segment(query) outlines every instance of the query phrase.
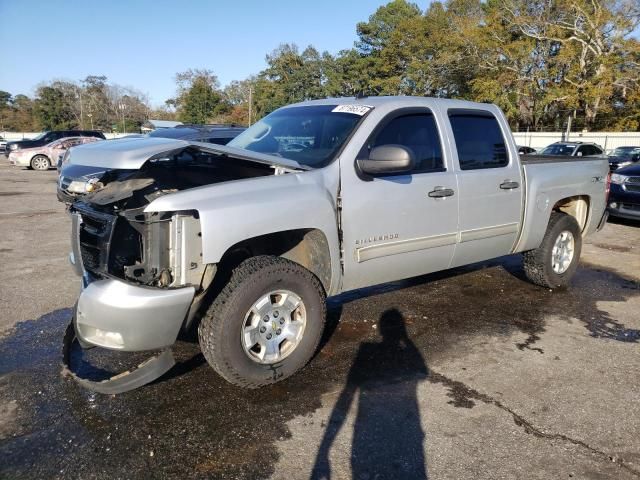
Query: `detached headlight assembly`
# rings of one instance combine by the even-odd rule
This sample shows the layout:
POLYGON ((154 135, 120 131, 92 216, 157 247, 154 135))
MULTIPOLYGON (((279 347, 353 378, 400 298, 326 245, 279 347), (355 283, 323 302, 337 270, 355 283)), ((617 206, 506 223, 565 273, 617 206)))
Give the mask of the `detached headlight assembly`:
POLYGON ((87 193, 86 187, 87 183, 86 181, 81 181, 75 180, 71 182, 67 188, 67 191, 71 193, 82 194, 87 193))
POLYGON ((611 183, 619 185, 622 185, 628 178, 627 176, 619 174, 612 174, 611 177, 611 183))
POLYGON ((88 180, 73 180, 69 185, 66 190, 71 193, 82 194, 94 192, 102 188, 103 186, 96 177, 88 180))

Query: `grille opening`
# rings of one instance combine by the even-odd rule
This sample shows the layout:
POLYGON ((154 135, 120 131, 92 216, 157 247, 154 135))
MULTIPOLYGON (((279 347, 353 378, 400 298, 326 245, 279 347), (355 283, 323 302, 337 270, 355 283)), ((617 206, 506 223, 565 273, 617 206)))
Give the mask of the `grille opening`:
MULTIPOLYGON (((119 218, 116 223, 112 239, 111 249, 111 254, 109 260, 109 272, 120 277, 125 277, 125 267, 141 263, 143 259, 143 246, 142 237, 138 231, 131 226, 126 220, 119 218)), ((143 270, 135 276, 139 276, 144 273, 144 269, 136 269, 136 274, 139 270, 143 270)))

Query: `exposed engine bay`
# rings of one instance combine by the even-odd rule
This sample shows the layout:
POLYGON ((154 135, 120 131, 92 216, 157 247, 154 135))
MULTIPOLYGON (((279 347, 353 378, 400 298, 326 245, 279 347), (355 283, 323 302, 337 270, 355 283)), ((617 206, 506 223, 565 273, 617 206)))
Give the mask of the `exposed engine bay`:
POLYGON ((92 182, 92 191, 76 198, 70 206, 73 222, 74 255, 78 255, 86 272, 98 278, 112 277, 147 286, 166 288, 190 285, 199 290, 207 286, 202 284, 207 281, 206 266, 202 262, 202 246, 200 224, 197 211, 164 212, 144 212, 145 207, 158 197, 184 190, 230 181, 285 173, 286 169, 191 147, 187 147, 152 157, 139 170, 107 170, 92 182))

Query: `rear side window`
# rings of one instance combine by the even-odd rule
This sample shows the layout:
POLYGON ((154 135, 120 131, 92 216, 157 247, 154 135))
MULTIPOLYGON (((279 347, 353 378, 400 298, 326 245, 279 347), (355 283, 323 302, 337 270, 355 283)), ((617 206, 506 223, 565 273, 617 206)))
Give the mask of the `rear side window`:
POLYGON ((444 170, 441 147, 435 120, 431 113, 410 114, 397 117, 390 121, 377 135, 371 147, 393 144, 400 145, 410 148, 415 155, 416 163, 412 173, 440 171, 444 170))
POLYGON ((508 158, 506 144, 497 120, 494 116, 488 113, 450 110, 449 117, 452 128, 461 170, 468 170, 506 167, 508 164, 508 158))
POLYGON ((582 156, 589 156, 598 155, 602 154, 602 152, 598 147, 590 145, 585 145, 583 146, 577 151, 582 153, 582 156))

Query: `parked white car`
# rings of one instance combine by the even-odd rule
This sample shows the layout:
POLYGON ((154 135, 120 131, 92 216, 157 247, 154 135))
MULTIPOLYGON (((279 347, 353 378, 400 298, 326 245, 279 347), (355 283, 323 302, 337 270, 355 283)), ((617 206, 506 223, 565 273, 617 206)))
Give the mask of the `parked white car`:
POLYGON ((74 146, 100 141, 100 138, 92 137, 66 137, 38 147, 28 148, 11 151, 9 155, 9 162, 13 165, 31 168, 31 169, 43 171, 56 166, 58 159, 65 151, 74 146))

